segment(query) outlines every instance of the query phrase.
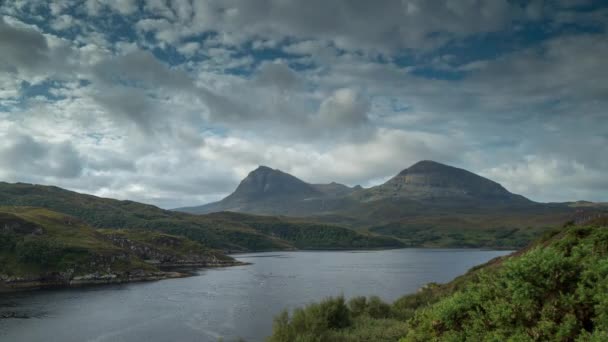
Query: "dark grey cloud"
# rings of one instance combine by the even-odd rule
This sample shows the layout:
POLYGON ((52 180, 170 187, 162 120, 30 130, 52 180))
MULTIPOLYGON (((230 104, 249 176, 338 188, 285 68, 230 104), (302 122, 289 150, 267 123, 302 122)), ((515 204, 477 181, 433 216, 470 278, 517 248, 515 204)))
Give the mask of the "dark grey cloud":
POLYGON ((21 28, 10 25, 0 15, 0 46, 2 46, 2 52, 0 55, 0 67, 6 71, 17 71, 16 68, 29 68, 31 69, 43 66, 48 62, 49 47, 45 38, 40 32, 30 28, 21 28))
POLYGON ((30 136, 21 134, 2 135, 3 145, 0 149, 0 170, 11 178, 42 176, 46 177, 65 178, 75 178, 81 175, 84 165, 83 159, 73 145, 68 142, 51 143, 38 141, 30 136))
POLYGON ((303 82, 299 77, 297 73, 284 63, 272 63, 266 62, 261 65, 255 78, 256 83, 261 86, 266 86, 275 87, 282 90, 291 90, 303 86, 303 82))

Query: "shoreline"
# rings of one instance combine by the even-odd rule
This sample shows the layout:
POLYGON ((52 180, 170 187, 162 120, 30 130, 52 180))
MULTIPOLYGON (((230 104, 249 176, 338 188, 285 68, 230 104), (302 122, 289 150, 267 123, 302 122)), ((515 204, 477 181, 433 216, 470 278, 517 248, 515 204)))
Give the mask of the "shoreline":
POLYGON ((108 273, 106 274, 93 273, 74 277, 69 279, 63 279, 58 277, 40 278, 16 278, 7 282, 6 280, 0 278, 0 296, 4 294, 52 289, 64 289, 88 287, 131 283, 155 281, 190 277, 195 276, 195 271, 200 269, 213 268, 222 268, 226 267, 250 265, 251 263, 236 261, 236 262, 212 264, 178 264, 158 265, 160 271, 148 271, 134 272, 134 275, 130 272, 119 274, 108 273))
POLYGON ((238 256, 258 253, 279 252, 366 252, 385 251, 407 249, 425 249, 429 250, 433 249, 438 250, 469 250, 492 251, 517 251, 524 247, 429 247, 419 246, 417 247, 408 247, 386 248, 353 249, 343 249, 339 248, 331 249, 326 248, 320 249, 275 249, 254 251, 238 252, 232 252, 226 251, 226 255, 238 257, 238 256))

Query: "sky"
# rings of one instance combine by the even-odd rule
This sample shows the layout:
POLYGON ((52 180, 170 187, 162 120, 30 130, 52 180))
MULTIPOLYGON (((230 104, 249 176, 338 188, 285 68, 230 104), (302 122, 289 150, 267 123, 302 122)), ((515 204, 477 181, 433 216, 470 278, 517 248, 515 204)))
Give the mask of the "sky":
POLYGON ((0 177, 2 181, 47 184, 105 197, 139 201, 169 208, 207 203, 225 197, 258 164, 280 169, 309 182, 372 186, 380 183, 420 160, 432 160, 467 169, 501 183, 508 189, 537 201, 608 200, 608 1, 441 0, 305 0, 113 0, 60 1, 0 0, 0 177))

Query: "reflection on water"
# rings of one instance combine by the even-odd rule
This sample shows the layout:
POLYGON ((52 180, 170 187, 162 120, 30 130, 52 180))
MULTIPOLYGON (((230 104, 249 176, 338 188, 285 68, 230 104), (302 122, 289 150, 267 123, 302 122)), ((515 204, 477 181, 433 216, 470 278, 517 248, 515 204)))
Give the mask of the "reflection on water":
POLYGON ((25 319, 12 318, 0 320, 0 341, 218 341, 221 337, 228 341, 241 337, 248 341, 261 341, 270 333, 273 317, 285 308, 293 308, 328 296, 343 295, 347 297, 376 294, 389 302, 404 294, 413 292, 428 282, 446 282, 473 266, 509 252, 498 251, 455 249, 402 249, 397 250, 358 252, 276 252, 235 255, 237 259, 253 264, 228 268, 200 270, 194 277, 154 282, 22 293, 0 296, 0 313, 14 313, 31 318, 25 319))

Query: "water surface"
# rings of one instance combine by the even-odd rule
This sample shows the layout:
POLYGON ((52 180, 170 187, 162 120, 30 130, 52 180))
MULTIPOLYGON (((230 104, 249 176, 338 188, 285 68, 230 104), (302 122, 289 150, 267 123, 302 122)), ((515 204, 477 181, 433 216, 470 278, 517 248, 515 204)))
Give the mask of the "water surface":
POLYGON ((0 341, 64 341, 217 341, 222 336, 226 342, 241 337, 247 341, 262 341, 270 334, 273 317, 285 308, 292 308, 330 296, 343 295, 347 297, 376 294, 387 301, 392 301, 405 294, 414 292, 428 282, 446 282, 463 273, 471 267, 510 252, 467 249, 402 249, 395 250, 360 252, 316 252, 273 252, 236 255, 238 260, 254 263, 252 265, 202 270, 194 277, 153 282, 71 289, 41 291, 0 296, 0 313, 5 310, 31 315, 29 319, 0 319, 0 341))

